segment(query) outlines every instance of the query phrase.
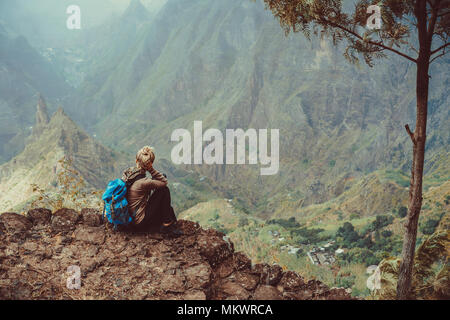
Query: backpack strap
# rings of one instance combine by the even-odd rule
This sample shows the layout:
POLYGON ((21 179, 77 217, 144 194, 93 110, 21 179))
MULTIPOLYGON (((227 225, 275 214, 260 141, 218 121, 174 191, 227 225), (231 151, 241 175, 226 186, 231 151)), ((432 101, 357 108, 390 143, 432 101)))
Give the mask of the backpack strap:
MULTIPOLYGON (((141 179, 146 178, 146 174, 138 171, 139 172, 136 172, 127 177, 126 182, 125 180, 127 191, 131 187, 133 183, 141 179)), ((133 212, 132 217, 133 222, 135 217, 135 212, 133 212)))
POLYGON ((122 177, 121 179, 126 183, 126 187, 128 188, 136 181, 147 176, 145 170, 137 168, 138 167, 130 167, 123 172, 122 177))

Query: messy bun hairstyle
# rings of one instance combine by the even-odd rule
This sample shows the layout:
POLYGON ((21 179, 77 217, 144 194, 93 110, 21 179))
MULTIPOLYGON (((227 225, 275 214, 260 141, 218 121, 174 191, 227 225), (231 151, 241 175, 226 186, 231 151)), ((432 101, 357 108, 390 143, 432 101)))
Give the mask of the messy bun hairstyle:
POLYGON ((153 148, 149 146, 145 146, 139 150, 136 155, 136 163, 138 168, 143 169, 147 169, 150 164, 154 162, 155 157, 153 148))

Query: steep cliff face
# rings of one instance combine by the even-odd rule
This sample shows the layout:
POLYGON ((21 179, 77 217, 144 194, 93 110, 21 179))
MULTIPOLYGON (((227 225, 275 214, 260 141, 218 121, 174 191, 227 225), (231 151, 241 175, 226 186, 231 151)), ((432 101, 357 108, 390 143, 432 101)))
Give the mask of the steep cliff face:
POLYGON ((205 230, 192 221, 179 220, 178 224, 185 234, 176 238, 154 234, 136 234, 112 231, 101 222, 100 213, 92 209, 82 209, 80 213, 69 209, 62 209, 52 214, 50 210, 35 209, 28 212, 26 216, 10 213, 0 214, 0 299, 190 299, 194 300, 215 299, 351 299, 344 289, 329 288, 318 281, 313 280, 307 281, 298 274, 290 271, 283 271, 279 265, 252 264, 248 257, 234 250, 234 245, 221 233, 212 229, 205 230), (80 267, 81 289, 68 289, 66 283, 71 274, 67 273, 68 266, 80 267))

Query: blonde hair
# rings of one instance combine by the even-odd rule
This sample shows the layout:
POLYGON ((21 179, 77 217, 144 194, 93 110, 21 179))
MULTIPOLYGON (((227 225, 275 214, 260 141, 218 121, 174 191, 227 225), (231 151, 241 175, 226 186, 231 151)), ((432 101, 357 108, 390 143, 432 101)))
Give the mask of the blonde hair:
POLYGON ((149 146, 145 146, 139 150, 136 155, 136 163, 138 168, 142 169, 146 169, 150 163, 153 163, 155 159, 154 149, 149 146))

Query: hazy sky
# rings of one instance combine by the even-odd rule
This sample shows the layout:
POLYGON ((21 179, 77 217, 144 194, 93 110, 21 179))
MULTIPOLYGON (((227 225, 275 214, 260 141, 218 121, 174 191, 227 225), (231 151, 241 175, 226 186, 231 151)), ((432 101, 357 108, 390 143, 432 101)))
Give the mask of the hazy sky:
MULTIPOLYGON (((151 11, 155 11, 162 7, 167 0, 141 0, 142 3, 151 11)), ((131 0, 110 0, 116 7, 117 10, 124 10, 128 5, 130 1, 131 0)))
MULTIPOLYGON (((127 8, 131 0, 0 0, 0 16, 5 15, 12 15, 21 20, 24 25, 31 20, 65 20, 66 16, 65 9, 70 5, 78 5, 81 9, 82 14, 86 20, 85 22, 88 27, 93 24, 100 23, 106 18, 115 13, 121 13, 127 8)), ((152 13, 159 10, 167 0, 140 0, 152 13)))
MULTIPOLYGON (((81 10, 81 27, 85 30, 93 26, 101 24, 112 15, 117 15, 122 13, 128 6, 131 0, 0 0, 0 20, 3 20, 9 28, 18 34, 23 35, 36 47, 44 45, 54 46, 61 42, 66 37, 71 35, 67 32, 66 23, 68 16, 66 12, 69 5, 78 5, 81 10)), ((153 14, 159 10, 168 0, 140 0, 153 14)))

